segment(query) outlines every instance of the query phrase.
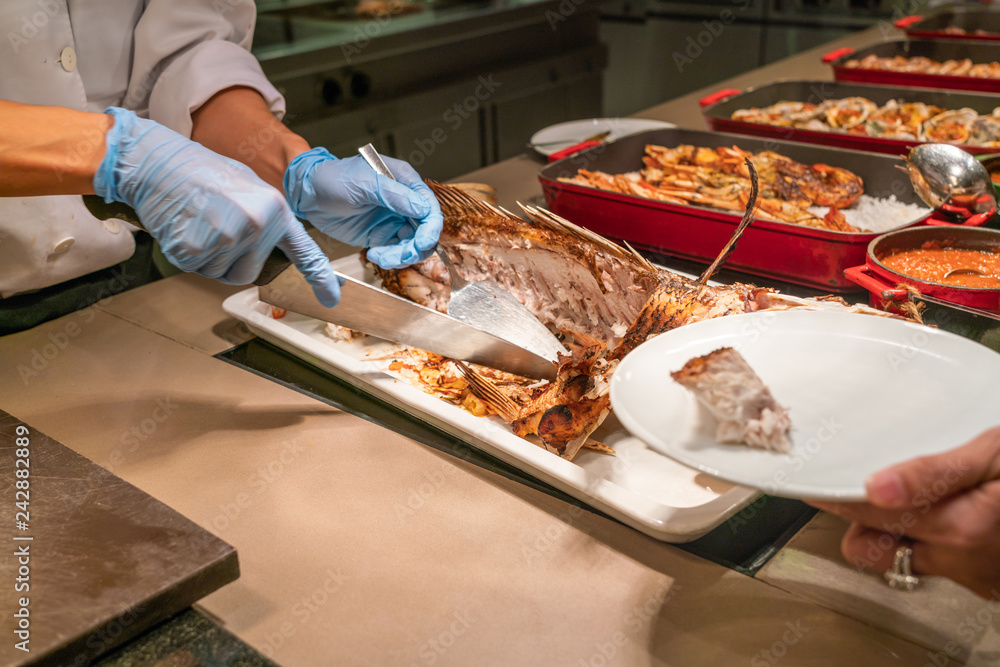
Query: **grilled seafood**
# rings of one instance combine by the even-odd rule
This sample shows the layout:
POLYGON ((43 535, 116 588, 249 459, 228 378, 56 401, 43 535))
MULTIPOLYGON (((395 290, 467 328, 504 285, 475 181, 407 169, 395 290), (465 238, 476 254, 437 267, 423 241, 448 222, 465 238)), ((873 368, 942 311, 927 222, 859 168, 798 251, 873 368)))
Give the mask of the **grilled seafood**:
POLYGON ((758 214, 763 218, 837 231, 858 232, 833 209, 849 207, 863 195, 863 182, 858 176, 847 170, 823 164, 806 165, 774 152, 766 151, 753 155, 736 147, 711 148, 682 145, 672 148, 647 144, 644 159, 645 168, 639 172, 615 175, 581 169, 575 177, 559 179, 564 182, 634 195, 677 204, 694 204, 736 211, 745 210, 750 184, 745 159, 751 159, 758 172, 761 185, 758 214), (809 211, 808 206, 832 206, 830 214, 821 217, 809 211))
POLYGON ((852 59, 844 62, 844 67, 855 69, 868 69, 909 73, 956 76, 963 76, 979 78, 1000 78, 1000 63, 994 61, 987 63, 974 63, 969 59, 937 61, 922 56, 910 57, 898 56, 888 57, 880 57, 872 54, 860 59, 852 59))
POLYGON ((927 120, 922 126, 921 140, 943 143, 955 143, 964 144, 969 142, 972 124, 978 119, 979 114, 971 108, 963 108, 961 109, 944 111, 927 120))
POLYGON ((823 113, 823 107, 810 103, 782 101, 763 109, 756 108, 736 110, 732 117, 737 120, 743 120, 748 122, 786 126, 790 126, 811 121, 823 113))
POLYGON ((823 105, 827 122, 832 128, 837 128, 848 131, 863 124, 870 114, 878 110, 878 106, 868 99, 861 97, 850 97, 842 99, 825 101, 823 105))
MULTIPOLYGON (((648 338, 678 326, 708 318, 765 309, 810 308, 848 308, 842 301, 794 298, 750 285, 707 286, 710 270, 697 282, 658 268, 630 248, 621 247, 544 210, 523 206, 526 221, 502 209, 476 200, 449 186, 429 183, 442 205, 445 222, 440 244, 463 277, 474 280, 488 277, 502 284, 552 330, 560 334, 570 355, 561 357, 555 382, 531 382, 489 370, 456 364, 467 385, 460 389, 449 375, 447 387, 456 402, 479 413, 495 414, 511 425, 513 432, 563 457, 571 458, 583 447, 602 448, 589 437, 610 412, 609 382, 622 357, 648 338)), ((378 272, 392 289, 409 288, 401 294, 418 300, 434 292, 422 283, 437 272, 416 267, 378 272), (420 278, 399 279, 399 273, 409 273, 420 278)), ((751 189, 743 225, 750 222, 757 191, 751 189)), ((857 305, 854 311, 879 312, 857 305)), ((734 245, 736 234, 720 258, 734 245)))
POLYGON ((891 100, 880 107, 865 98, 852 97, 838 100, 828 100, 819 105, 810 105, 820 112, 804 122, 799 114, 790 115, 785 111, 792 102, 780 102, 769 107, 737 110, 731 116, 734 120, 825 132, 841 132, 873 137, 915 141, 927 141, 984 146, 1000 145, 1000 124, 986 121, 1000 117, 1000 106, 989 115, 981 115, 973 109, 944 109, 931 105, 891 100))
POLYGON ((922 103, 900 103, 895 100, 891 100, 871 114, 866 122, 868 135, 907 140, 917 140, 920 133, 921 124, 930 118, 942 112, 942 108, 922 103))
POLYGON ((953 35, 967 35, 969 34, 979 36, 991 36, 997 34, 993 32, 981 29, 977 29, 971 32, 957 26, 947 26, 940 31, 944 34, 953 35))

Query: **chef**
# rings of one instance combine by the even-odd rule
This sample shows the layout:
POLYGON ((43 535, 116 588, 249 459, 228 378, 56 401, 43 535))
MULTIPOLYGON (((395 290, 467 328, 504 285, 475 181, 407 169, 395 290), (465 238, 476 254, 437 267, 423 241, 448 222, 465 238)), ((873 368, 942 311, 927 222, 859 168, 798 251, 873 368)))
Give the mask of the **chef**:
POLYGON ((0 319, 1 334, 59 315, 42 304, 58 285, 127 260, 136 249, 132 231, 124 223, 94 219, 77 194, 92 194, 131 205, 172 265, 232 284, 247 284, 256 277, 269 253, 277 244, 301 270, 322 302, 331 307, 339 300, 339 284, 323 254, 295 216, 309 221, 318 230, 348 244, 370 247, 368 258, 387 269, 423 260, 435 245, 442 226, 441 210, 429 189, 407 163, 386 159, 398 182, 378 175, 358 156, 340 160, 322 148, 314 148, 281 123, 285 103, 249 51, 256 18, 253 0, 5 0, 0 6, 0 319))

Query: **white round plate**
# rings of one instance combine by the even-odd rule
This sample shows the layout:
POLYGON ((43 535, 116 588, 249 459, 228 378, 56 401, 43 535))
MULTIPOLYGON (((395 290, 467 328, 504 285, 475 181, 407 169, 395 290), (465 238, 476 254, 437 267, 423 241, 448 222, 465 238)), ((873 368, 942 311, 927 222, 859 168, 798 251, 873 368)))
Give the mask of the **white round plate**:
POLYGON ((629 135, 651 130, 674 128, 675 124, 656 120, 636 118, 598 118, 565 122, 547 127, 535 133, 531 138, 529 143, 535 150, 546 156, 574 145, 608 130, 608 136, 604 138, 604 142, 610 142, 629 135))
POLYGON ((859 501, 865 499, 864 482, 869 475, 889 465, 923 455, 951 450, 1000 422, 997 389, 1000 355, 984 346, 948 332, 890 318, 840 312, 791 310, 728 316, 690 324, 651 339, 627 355, 613 375, 610 396, 615 415, 630 432, 667 457, 716 477, 783 497, 859 501), (715 441, 716 419, 670 376, 690 359, 725 346, 737 348, 779 402, 790 410, 792 452, 783 454, 715 441))

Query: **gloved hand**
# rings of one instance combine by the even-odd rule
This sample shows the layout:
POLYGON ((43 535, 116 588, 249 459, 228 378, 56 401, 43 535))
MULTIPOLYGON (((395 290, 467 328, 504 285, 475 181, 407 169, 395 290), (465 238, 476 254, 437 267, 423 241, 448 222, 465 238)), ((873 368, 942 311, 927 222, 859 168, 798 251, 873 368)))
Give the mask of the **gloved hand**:
POLYGON ((279 192, 262 180, 246 165, 222 156, 153 121, 142 119, 129 110, 111 107, 105 111, 116 119, 106 138, 107 151, 94 177, 94 191, 108 202, 119 201, 132 205, 148 232, 157 239, 167 260, 182 270, 197 273, 230 284, 248 284, 256 278, 271 250, 277 245, 299 269, 312 286, 321 303, 333 308, 340 299, 340 283, 321 250, 295 217, 279 192))
POLYGON ((380 175, 360 156, 343 159, 336 158, 324 148, 314 148, 295 157, 287 167, 283 181, 287 199, 296 215, 307 220, 324 233, 347 244, 368 247, 367 258, 385 269, 400 268, 426 259, 433 251, 443 227, 443 218, 437 199, 408 163, 390 158, 383 158, 396 180, 380 175), (419 222, 415 230, 407 217, 419 222))

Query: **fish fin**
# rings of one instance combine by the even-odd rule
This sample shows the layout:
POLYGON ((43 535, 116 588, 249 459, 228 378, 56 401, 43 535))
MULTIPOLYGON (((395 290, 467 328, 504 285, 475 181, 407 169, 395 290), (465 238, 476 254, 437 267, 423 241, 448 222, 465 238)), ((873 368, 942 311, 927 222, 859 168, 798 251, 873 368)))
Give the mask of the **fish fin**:
POLYGON ((453 360, 460 373, 466 381, 472 394, 477 397, 509 423, 517 419, 520 414, 520 406, 511 398, 500 390, 495 383, 478 373, 463 362, 458 360, 453 360))
POLYGON ((591 450, 610 455, 616 455, 616 451, 612 447, 591 438, 589 438, 583 443, 582 448, 591 450))

